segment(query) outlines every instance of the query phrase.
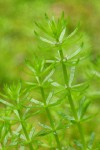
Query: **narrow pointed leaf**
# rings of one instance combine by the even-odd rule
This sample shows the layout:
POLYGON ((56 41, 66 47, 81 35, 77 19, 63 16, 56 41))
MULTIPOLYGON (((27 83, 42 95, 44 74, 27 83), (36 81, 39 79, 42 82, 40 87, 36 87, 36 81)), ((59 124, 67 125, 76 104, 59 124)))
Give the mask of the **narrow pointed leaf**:
POLYGON ((14 110, 14 112, 20 121, 20 116, 17 110, 14 110))
POLYGON ((40 106, 44 106, 45 105, 41 102, 37 100, 32 98, 31 101, 31 102, 35 103, 35 104, 40 106))
POLYGON ((83 109, 81 113, 81 119, 83 117, 85 113, 91 102, 90 101, 86 101, 83 107, 83 109))
POLYGON ((96 77, 100 78, 100 72, 96 71, 97 70, 93 70, 92 72, 96 77))
POLYGON ((35 131, 35 127, 32 127, 30 133, 29 132, 29 137, 31 140, 34 135, 35 131))
POLYGON ((94 118, 97 114, 96 112, 96 114, 83 117, 80 121, 81 122, 87 122, 94 118))
POLYGON ((61 104, 64 99, 63 97, 62 99, 58 99, 52 102, 47 106, 50 107, 51 107, 61 104))
POLYGON ((64 28, 61 33, 59 38, 59 42, 62 42, 65 34, 66 32, 66 28, 64 28))
POLYGON ((14 105, 0 98, 0 102, 5 105, 10 107, 14 107, 14 105))
POLYGON ((79 120, 82 116, 83 106, 86 99, 86 97, 84 95, 80 101, 79 105, 78 114, 79 120))
POLYGON ((31 72, 36 73, 35 69, 34 68, 27 60, 26 63, 26 64, 30 71, 33 71, 31 72))
POLYGON ((83 82, 85 83, 81 83, 76 85, 71 86, 71 89, 74 91, 80 92, 86 90, 89 86, 87 82, 83 82))
POLYGON ((92 150, 93 144, 95 137, 95 133, 93 132, 90 137, 89 143, 88 146, 89 150, 92 150))
POLYGON ((67 57, 68 60, 73 58, 78 55, 81 51, 83 46, 83 43, 80 48, 77 49, 74 53, 67 57))
MULTIPOLYGON (((40 113, 42 111, 39 110, 37 111, 23 116, 23 120, 24 118, 25 120, 30 118, 31 117, 32 117, 40 113)), ((32 107, 31 106, 31 108, 32 108, 32 107)))
POLYGON ((48 105, 49 104, 51 99, 52 99, 54 92, 50 92, 46 100, 46 104, 48 105))
POLYGON ((43 83, 44 83, 50 79, 50 78, 54 73, 55 69, 52 69, 54 70, 50 70, 52 71, 47 75, 43 81, 43 83))
POLYGON ((72 68, 71 66, 70 72, 69 85, 70 87, 74 79, 75 70, 75 66, 73 66, 72 68))
POLYGON ((44 128, 47 129, 52 130, 52 128, 51 127, 39 122, 39 125, 44 128))
POLYGON ((53 132, 49 130, 50 131, 42 130, 40 131, 35 135, 38 136, 44 136, 51 133, 53 132))
POLYGON ((53 42, 45 38, 41 37, 40 36, 40 40, 42 40, 42 41, 52 45, 55 45, 55 42, 53 42))
POLYGON ((42 75, 46 75, 49 71, 54 69, 55 67, 55 61, 54 61, 50 64, 52 65, 50 65, 40 74, 42 75))
POLYGON ((74 31, 68 36, 66 36, 68 37, 63 40, 65 41, 71 38, 72 37, 78 32, 79 28, 79 23, 78 25, 74 31))

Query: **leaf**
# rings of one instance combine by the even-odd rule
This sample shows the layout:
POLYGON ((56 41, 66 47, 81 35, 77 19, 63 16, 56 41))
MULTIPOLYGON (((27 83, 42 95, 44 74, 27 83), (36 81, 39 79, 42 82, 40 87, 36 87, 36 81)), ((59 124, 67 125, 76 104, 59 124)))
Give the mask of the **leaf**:
POLYGON ((47 75, 43 81, 43 83, 44 83, 49 80, 49 79, 54 73, 55 69, 52 69, 54 70, 50 70, 52 71, 47 75))
POLYGON ((45 60, 42 60, 41 63, 40 72, 43 72, 45 64, 45 60))
POLYGON ((24 106, 26 109, 23 115, 23 119, 25 119, 25 120, 35 115, 36 115, 41 112, 40 110, 33 112, 30 113, 29 111, 31 110, 32 106, 32 104, 28 105, 30 106, 24 106))
POLYGON ((33 87, 34 88, 38 87, 37 86, 37 84, 32 82, 26 82, 26 84, 33 87))
POLYGON ((0 120, 3 121, 18 121, 14 118, 3 116, 1 118, 0 116, 0 120))
POLYGON ((51 127, 39 122, 39 125, 44 128, 47 129, 52 130, 52 128, 51 127))
POLYGON ((23 134, 21 134, 20 137, 23 141, 25 143, 27 143, 26 138, 27 137, 23 134))
POLYGON ((55 42, 53 42, 45 38, 41 37, 40 36, 40 40, 49 44, 54 45, 57 43, 55 42))
POLYGON ((95 136, 95 133, 93 131, 90 137, 90 139, 88 145, 89 150, 92 150, 94 140, 95 136))
POLYGON ((79 25, 81 24, 78 24, 74 31, 68 36, 63 40, 65 41, 69 39, 75 35, 78 31, 79 29, 79 25))
POLYGON ((1 93, 0 92, 0 96, 1 96, 5 99, 7 99, 7 96, 1 93))
POLYGON ((97 114, 96 112, 96 114, 88 116, 83 117, 80 121, 81 122, 87 122, 94 118, 97 114))
POLYGON ((30 133, 29 132, 29 137, 31 140, 34 135, 35 131, 35 127, 32 127, 30 133))
POLYGON ((16 84, 14 83, 9 86, 7 85, 4 86, 4 90, 6 94, 7 98, 14 101, 14 100, 18 102, 16 103, 19 103, 19 98, 21 91, 21 83, 19 80, 18 84, 16 84))
POLYGON ((27 114, 24 119, 27 119, 34 116, 35 115, 39 114, 41 111, 39 110, 30 114, 27 114))
POLYGON ((88 88, 89 86, 87 82, 83 82, 85 83, 81 83, 76 85, 71 86, 71 88, 73 91, 82 92, 88 88))
POLYGON ((35 30, 34 33, 38 38, 39 36, 39 35, 35 30))
POLYGON ((53 132, 51 131, 42 130, 40 131, 35 135, 38 136, 44 136, 53 132))
POLYGON ((32 65, 31 65, 29 61, 26 60, 26 62, 25 60, 26 64, 30 71, 32 71, 35 75, 36 71, 32 65))
POLYGON ((85 114, 85 113, 91 102, 90 100, 86 100, 86 97, 84 95, 80 101, 78 112, 78 116, 81 120, 85 114))
POLYGON ((93 74, 97 77, 100 78, 100 72, 99 72, 95 70, 93 70, 92 73, 93 74))
POLYGON ((14 130, 13 132, 17 134, 19 134, 19 133, 22 129, 21 123, 16 129, 16 131, 14 130))
POLYGON ((56 132, 57 130, 61 130, 64 129, 69 128, 70 125, 69 124, 65 124, 60 121, 56 128, 56 132))
POLYGON ((66 26, 62 31, 59 38, 59 42, 63 42, 62 41, 66 32, 66 26))
POLYGON ((55 87, 64 87, 59 84, 60 83, 55 82, 51 79, 49 81, 51 82, 51 86, 52 85, 55 87))
MULTIPOLYGON (((47 28, 45 28, 40 24, 36 22, 35 21, 36 26, 46 33, 48 33, 46 29, 47 28)), ((36 32, 36 31, 35 30, 35 32, 36 32)))
POLYGON ((83 106, 86 99, 86 97, 84 95, 80 101, 78 111, 78 117, 81 118, 82 117, 82 113, 83 109, 84 106, 83 106))
POLYGON ((72 83, 74 78, 75 70, 75 66, 73 66, 72 68, 71 66, 70 73, 69 81, 69 85, 70 87, 72 83))
POLYGON ((64 87, 62 88, 60 88, 62 89, 57 91, 53 94, 57 94, 60 93, 64 91, 66 91, 67 87, 66 88, 64 87))
POLYGON ((56 61, 54 60, 46 60, 46 63, 50 63, 52 64, 56 61))
POLYGON ((50 103, 49 103, 48 107, 51 107, 61 104, 61 102, 65 99, 61 98, 63 99, 58 99, 50 103))
POLYGON ((71 116, 65 114, 61 112, 59 114, 61 115, 63 119, 66 119, 71 122, 75 121, 75 119, 71 116))
POLYGON ((9 139, 10 135, 9 131, 8 134, 7 132, 3 140, 3 144, 6 148, 7 146, 7 144, 9 143, 7 143, 9 139))
MULTIPOLYGON (((81 113, 81 117, 80 115, 81 119, 84 115, 91 102, 91 100, 90 102, 89 100, 85 102, 83 106, 82 112, 81 113)), ((82 107, 82 106, 83 105, 79 106, 82 107)))
POLYGON ((79 63, 79 59, 75 59, 72 61, 73 60, 69 60, 65 59, 64 63, 68 66, 72 66, 70 67, 75 66, 79 63))
POLYGON ((41 74, 41 75, 45 75, 50 71, 54 69, 55 65, 55 61, 54 60, 51 64, 51 65, 48 66, 41 74))
POLYGON ((14 107, 14 105, 0 98, 0 101, 1 103, 10 107, 14 107))
POLYGON ((69 56, 67 56, 67 58, 68 60, 73 58, 78 55, 81 51, 83 46, 83 43, 82 43, 80 48, 77 49, 74 53, 69 56))
POLYGON ((35 103, 35 104, 40 106, 43 107, 44 105, 45 104, 37 100, 32 98, 31 101, 31 102, 35 103))
MULTIPOLYGON (((49 28, 52 28, 50 27, 51 23, 47 15, 45 13, 45 18, 47 22, 46 23, 45 25, 41 25, 40 23, 35 22, 36 26, 41 30, 47 35, 52 37, 52 33, 51 33, 49 28), (48 28, 47 26, 48 24, 48 28), (46 27, 45 28, 45 26, 46 26, 46 27)), ((39 36, 35 30, 36 34, 35 32, 36 36, 40 37, 39 36)))
POLYGON ((46 100, 46 104, 48 105, 53 96, 54 92, 50 92, 46 100))
POLYGON ((51 28, 54 35, 57 35, 55 34, 57 31, 57 25, 55 19, 55 18, 56 17, 52 16, 51 24, 51 28))

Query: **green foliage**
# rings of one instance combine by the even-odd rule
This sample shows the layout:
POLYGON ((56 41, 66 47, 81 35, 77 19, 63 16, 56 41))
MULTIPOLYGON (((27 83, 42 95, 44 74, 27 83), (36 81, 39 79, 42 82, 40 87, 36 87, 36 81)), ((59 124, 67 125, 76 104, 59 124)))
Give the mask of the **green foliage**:
MULTIPOLYGON (((13 84, 10 86, 4 85, 4 94, 0 94, 1 95, 0 102, 3 108, 1 111, 0 120, 0 147, 2 150, 7 149, 31 149, 29 150, 38 149, 58 149, 60 150, 65 149, 70 150, 68 149, 74 150, 78 149, 83 150, 93 150, 94 133, 91 134, 84 132, 85 128, 83 129, 84 124, 95 116, 95 114, 88 115, 89 106, 92 101, 88 91, 89 85, 90 84, 89 79, 79 82, 76 78, 76 71, 80 63, 82 63, 85 58, 87 58, 87 53, 84 52, 83 40, 82 35, 79 31, 79 23, 76 27, 75 30, 68 34, 67 32, 68 26, 68 21, 64 17, 64 12, 61 16, 57 21, 53 16, 50 20, 46 13, 45 17, 46 23, 46 29, 44 25, 37 23, 36 24, 39 32, 35 31, 36 36, 43 42, 53 49, 59 55, 54 55, 53 59, 47 60, 43 60, 38 57, 34 56, 33 60, 26 60, 26 64, 29 70, 31 77, 30 81, 26 81, 24 85, 20 82, 17 84, 13 84), (61 83, 55 77, 56 72, 59 67, 62 68, 58 72, 58 74, 62 73, 61 76, 61 83), (76 129, 79 134, 75 136, 71 132, 76 129), (68 129, 70 130, 70 134, 74 137, 70 140, 68 133, 68 129), (75 46, 75 51, 67 48, 71 46, 73 49, 75 46)), ((96 75, 98 78, 98 74, 96 71, 96 75)))

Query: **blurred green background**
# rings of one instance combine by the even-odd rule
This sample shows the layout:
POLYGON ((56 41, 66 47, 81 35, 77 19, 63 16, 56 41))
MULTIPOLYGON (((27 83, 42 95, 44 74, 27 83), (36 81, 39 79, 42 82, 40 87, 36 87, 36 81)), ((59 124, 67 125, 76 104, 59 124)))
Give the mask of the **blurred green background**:
MULTIPOLYGON (((24 74, 24 65, 25 58, 29 58, 32 59, 32 53, 36 51, 36 41, 34 37, 34 30, 35 28, 34 21, 38 21, 41 22, 44 16, 45 12, 52 16, 52 15, 59 16, 63 10, 65 12, 65 16, 69 16, 71 19, 71 23, 70 27, 74 28, 79 20, 81 21, 81 30, 84 31, 89 41, 89 45, 91 45, 91 60, 95 65, 96 61, 100 62, 99 57, 100 56, 99 51, 99 45, 100 41, 99 34, 100 10, 100 1, 98 0, 45 0, 0 0, 0 83, 1 87, 4 83, 11 82, 19 78, 23 78, 24 74)), ((44 56, 48 54, 44 52, 44 56)))

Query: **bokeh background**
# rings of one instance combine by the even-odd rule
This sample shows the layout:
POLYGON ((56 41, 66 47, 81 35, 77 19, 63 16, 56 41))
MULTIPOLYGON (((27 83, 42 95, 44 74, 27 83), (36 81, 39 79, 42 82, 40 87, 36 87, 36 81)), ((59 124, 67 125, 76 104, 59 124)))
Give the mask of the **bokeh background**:
POLYGON ((70 16, 71 20, 70 28, 75 26, 80 19, 81 23, 81 28, 85 33, 90 43, 89 43, 91 48, 92 58, 91 58, 94 64, 97 60, 100 55, 99 51, 100 35, 99 37, 100 25, 100 1, 98 0, 66 0, 0 0, 0 85, 1 85, 5 82, 11 81, 20 78, 23 74, 22 70, 24 66, 24 61, 26 57, 30 57, 31 60, 32 55, 31 55, 33 51, 36 51, 36 41, 34 38, 34 30, 35 28, 34 21, 40 21, 40 23, 44 16, 45 12, 52 16, 52 15, 59 16, 63 10, 65 12, 65 16, 70 16))
MULTIPOLYGON (((10 83, 14 81, 16 81, 21 78, 25 80, 28 76, 25 76, 25 59, 27 58, 31 60, 34 53, 36 53, 40 58, 41 56, 41 52, 44 57, 50 56, 50 52, 45 51, 45 49, 42 53, 41 50, 37 49, 37 45, 39 45, 39 44, 36 39, 34 34, 35 26, 34 21, 41 22, 42 22, 45 13, 46 13, 50 16, 54 15, 58 17, 61 13, 63 10, 65 13, 65 17, 69 16, 70 18, 69 29, 73 29, 79 21, 81 22, 81 26, 80 30, 85 33, 84 34, 85 38, 87 41, 88 48, 90 52, 90 66, 95 70, 98 72, 97 77, 91 85, 91 91, 95 93, 96 90, 98 92, 94 99, 94 100, 91 110, 90 108, 90 112, 95 112, 93 113, 99 112, 100 102, 100 45, 99 47, 100 41, 100 0, 0 0, 0 89, 2 90, 3 85, 6 83, 10 83)), ((100 113, 94 120, 94 125, 92 121, 92 123, 90 127, 89 125, 87 130, 91 130, 90 131, 94 128, 94 129, 97 134, 96 138, 99 143, 100 139, 100 137, 98 133, 100 133, 100 113)))

